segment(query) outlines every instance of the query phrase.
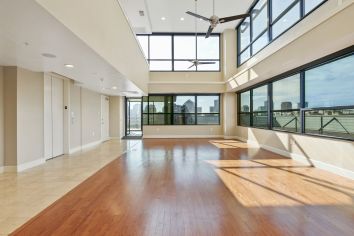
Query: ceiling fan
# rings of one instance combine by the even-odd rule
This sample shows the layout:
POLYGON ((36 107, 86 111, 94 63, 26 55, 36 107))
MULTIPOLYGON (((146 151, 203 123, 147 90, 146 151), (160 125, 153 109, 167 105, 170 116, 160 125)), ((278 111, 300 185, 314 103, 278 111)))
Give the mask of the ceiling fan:
MULTIPOLYGON (((204 65, 211 64, 215 64, 216 62, 199 61, 198 59, 195 60, 190 60, 188 61, 192 63, 192 65, 187 69, 192 69, 190 68, 195 67, 197 68, 198 65, 204 65)), ((197 36, 198 38, 197 33, 197 21, 195 18, 195 39, 197 44, 197 36)), ((195 0, 195 11, 197 14, 197 0, 195 0)))
POLYGON ((188 11, 186 13, 190 15, 200 19, 206 21, 210 23, 210 25, 206 34, 205 38, 208 38, 212 32, 215 27, 219 24, 228 22, 236 20, 245 18, 251 15, 249 14, 243 14, 227 17, 219 18, 219 17, 215 15, 215 0, 213 0, 213 15, 209 18, 199 15, 199 14, 188 11))

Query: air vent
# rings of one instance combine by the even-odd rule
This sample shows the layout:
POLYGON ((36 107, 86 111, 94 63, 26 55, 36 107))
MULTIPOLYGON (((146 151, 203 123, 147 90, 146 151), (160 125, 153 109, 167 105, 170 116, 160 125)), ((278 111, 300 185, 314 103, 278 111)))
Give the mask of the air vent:
POLYGON ((143 10, 140 10, 139 13, 140 16, 145 16, 145 14, 143 10))

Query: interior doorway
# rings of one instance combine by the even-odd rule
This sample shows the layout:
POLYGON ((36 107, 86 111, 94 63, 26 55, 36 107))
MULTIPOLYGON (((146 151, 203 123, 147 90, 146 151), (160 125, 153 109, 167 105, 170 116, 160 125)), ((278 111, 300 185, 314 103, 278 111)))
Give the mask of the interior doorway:
POLYGON ((141 138, 143 133, 142 118, 142 98, 126 98, 126 109, 125 136, 128 138, 141 138))

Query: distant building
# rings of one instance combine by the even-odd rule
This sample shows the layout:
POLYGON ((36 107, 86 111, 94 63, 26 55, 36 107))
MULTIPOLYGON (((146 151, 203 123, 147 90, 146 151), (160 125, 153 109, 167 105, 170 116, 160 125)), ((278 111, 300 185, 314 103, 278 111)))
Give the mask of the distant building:
POLYGON ((289 110, 293 109, 292 106, 292 102, 282 102, 281 105, 281 110, 289 110))

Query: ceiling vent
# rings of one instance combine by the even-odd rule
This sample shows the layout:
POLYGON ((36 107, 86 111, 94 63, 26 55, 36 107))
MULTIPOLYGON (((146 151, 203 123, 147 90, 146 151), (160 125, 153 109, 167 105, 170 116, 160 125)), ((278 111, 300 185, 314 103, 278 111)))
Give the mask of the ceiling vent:
POLYGON ((145 14, 143 10, 140 10, 139 13, 140 16, 145 16, 145 14))

